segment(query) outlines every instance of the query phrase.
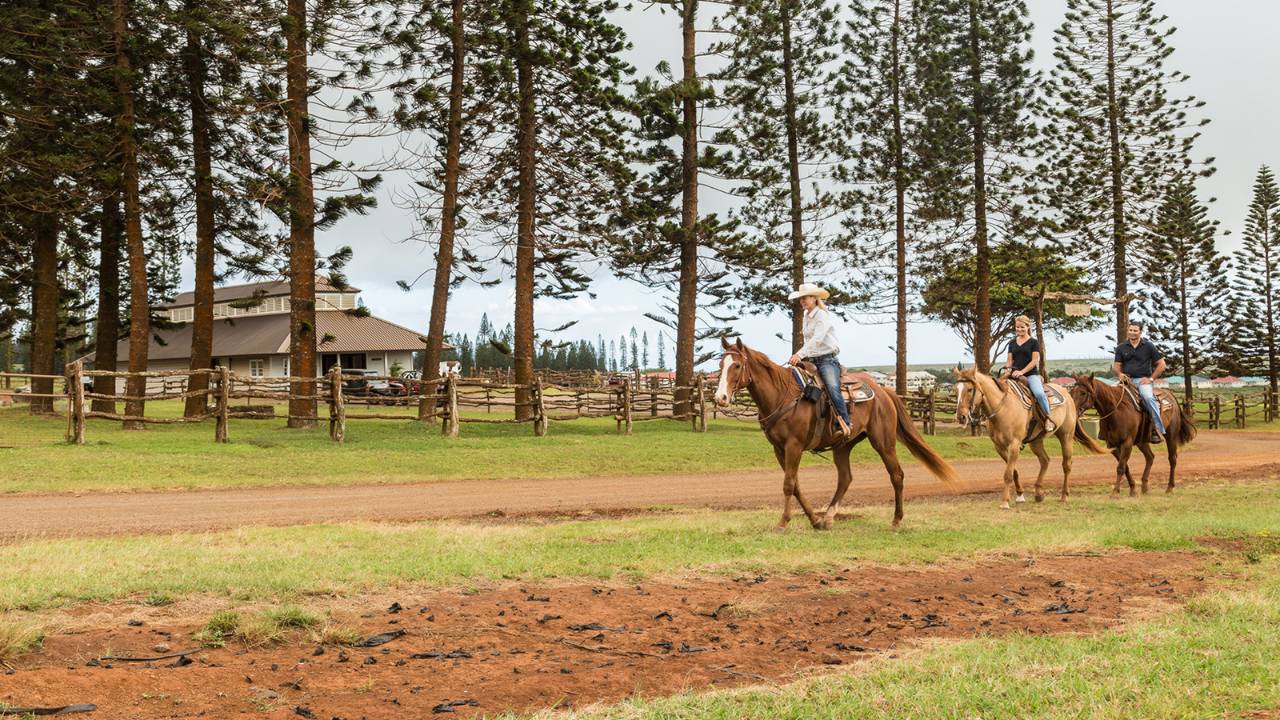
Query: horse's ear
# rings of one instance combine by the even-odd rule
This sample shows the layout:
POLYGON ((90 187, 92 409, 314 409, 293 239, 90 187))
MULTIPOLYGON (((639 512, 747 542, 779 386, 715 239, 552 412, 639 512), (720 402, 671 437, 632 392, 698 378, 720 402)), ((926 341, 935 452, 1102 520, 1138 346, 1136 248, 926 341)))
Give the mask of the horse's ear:
POLYGON ((953 377, 957 378, 961 378, 960 366, 959 362, 955 368, 952 368, 953 377))
POLYGON ((736 348, 739 350, 746 350, 740 336, 736 340, 736 348))
POLYGON ((1095 378, 1096 373, 1092 370, 1089 375, 1089 380, 1094 380, 1095 378))
POLYGON ((722 348, 726 350, 729 350, 731 346, 728 342, 726 337, 721 336, 721 340, 722 348))

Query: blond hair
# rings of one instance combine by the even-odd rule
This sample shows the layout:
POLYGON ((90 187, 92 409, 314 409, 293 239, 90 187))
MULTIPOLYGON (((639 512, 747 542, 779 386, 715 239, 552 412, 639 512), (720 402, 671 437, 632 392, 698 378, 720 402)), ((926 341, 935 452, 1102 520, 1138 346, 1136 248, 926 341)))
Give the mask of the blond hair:
POLYGON ((1017 324, 1025 324, 1030 330, 1032 323, 1029 317, 1025 315, 1020 315, 1015 318, 1015 328, 1017 324))

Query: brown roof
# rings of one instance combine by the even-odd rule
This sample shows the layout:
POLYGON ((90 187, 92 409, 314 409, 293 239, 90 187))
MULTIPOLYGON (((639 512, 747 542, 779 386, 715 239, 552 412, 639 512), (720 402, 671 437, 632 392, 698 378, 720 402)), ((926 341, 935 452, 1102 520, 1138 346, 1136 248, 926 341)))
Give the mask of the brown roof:
MULTIPOLYGON (((330 341, 319 343, 318 350, 324 352, 362 352, 417 351, 425 348, 425 335, 373 316, 359 318, 340 311, 321 311, 316 313, 317 338, 333 337, 330 341)), ((289 315, 285 313, 214 320, 213 353, 215 357, 261 356, 288 353, 289 349, 289 315)), ((154 330, 148 353, 151 360, 184 359, 190 357, 192 324, 182 323, 171 329, 154 330)), ((120 358, 128 358, 128 339, 119 342, 117 353, 120 358)))
MULTIPOLYGON (((236 301, 253 297, 260 290, 264 297, 283 296, 290 294, 289 280, 274 280, 225 286, 215 288, 214 302, 236 301)), ((179 293, 170 303, 160 305, 161 308, 172 308, 194 305, 194 291, 179 293)), ((350 287, 340 289, 332 285, 324 278, 316 276, 315 292, 358 292, 360 288, 350 287)))

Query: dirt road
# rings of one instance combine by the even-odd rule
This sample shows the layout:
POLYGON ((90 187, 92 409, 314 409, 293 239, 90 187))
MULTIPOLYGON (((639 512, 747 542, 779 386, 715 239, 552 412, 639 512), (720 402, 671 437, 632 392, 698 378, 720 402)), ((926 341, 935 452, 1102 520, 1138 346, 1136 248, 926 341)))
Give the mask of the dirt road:
MULTIPOLYGON (((20 495, 0 497, 0 543, 45 536, 81 536, 198 531, 253 525, 283 525, 358 520, 403 522, 427 519, 474 517, 496 512, 512 515, 638 510, 660 506, 727 508, 777 507, 781 490, 780 472, 770 470, 708 474, 493 481, 462 481, 426 484, 371 485, 348 487, 282 487, 251 489, 72 495, 20 495)), ((1250 477, 1280 472, 1280 433, 1203 432, 1180 458, 1179 481, 1206 476, 1248 472, 1250 477)), ((890 520, 892 492, 880 465, 854 466, 854 479, 844 505, 884 505, 885 522, 890 520)), ((998 490, 1003 464, 997 460, 956 462, 966 494, 998 490)), ((1109 483, 1114 479, 1114 460, 1109 456, 1084 456, 1077 450, 1072 485, 1109 483)), ((835 469, 830 465, 803 469, 800 484, 811 501, 823 506, 835 488, 835 469)), ((939 495, 949 492, 914 462, 906 466, 907 497, 939 495)), ((1161 446, 1153 472, 1152 491, 1163 491, 1168 464, 1161 446)), ((1055 458, 1045 482, 1048 501, 1055 501, 1062 474, 1055 458)), ((1028 452, 1018 464, 1022 478, 1034 481, 1036 461, 1028 452)))

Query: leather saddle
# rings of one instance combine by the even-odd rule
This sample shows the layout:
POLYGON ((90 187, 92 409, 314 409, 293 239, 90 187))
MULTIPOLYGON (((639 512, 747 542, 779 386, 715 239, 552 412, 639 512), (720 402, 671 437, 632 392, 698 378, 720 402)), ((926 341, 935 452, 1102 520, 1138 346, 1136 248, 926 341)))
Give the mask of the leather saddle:
MULTIPOLYGON (((1031 409, 1035 399, 1025 378, 1005 378, 1006 388, 1012 389, 1026 409, 1031 409)), ((1045 384, 1045 392, 1051 411, 1065 402, 1065 395, 1057 386, 1050 384, 1045 384)))
MULTIPOLYGON (((803 360, 799 365, 795 366, 797 381, 801 388, 816 387, 819 392, 818 401, 820 417, 828 416, 831 406, 830 401, 814 364, 803 360)), ((875 397, 873 389, 854 376, 844 374, 841 383, 846 402, 850 405, 858 404, 870 401, 875 397)))

